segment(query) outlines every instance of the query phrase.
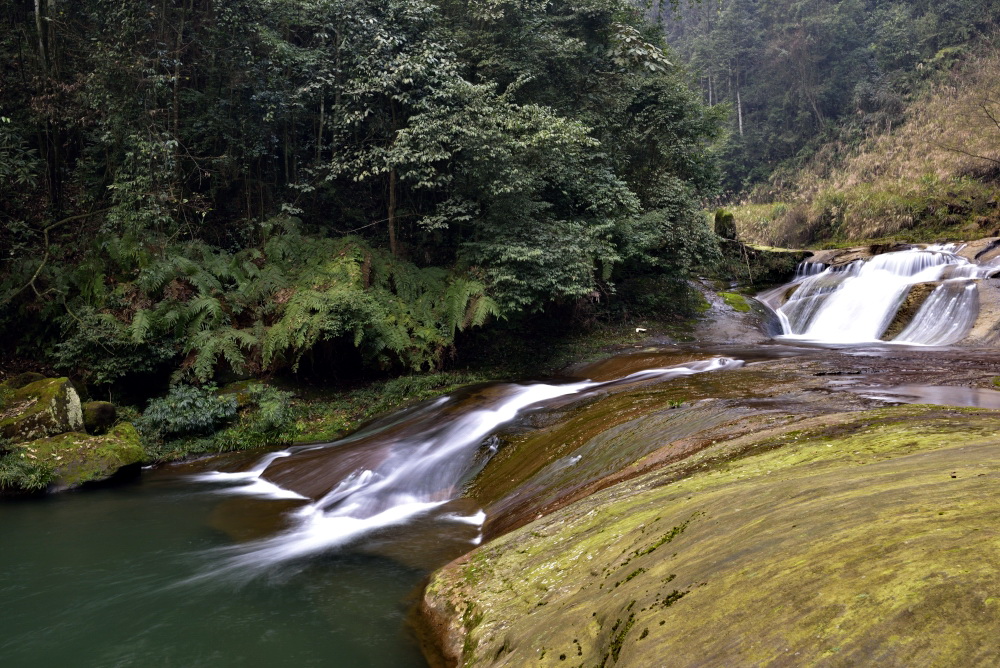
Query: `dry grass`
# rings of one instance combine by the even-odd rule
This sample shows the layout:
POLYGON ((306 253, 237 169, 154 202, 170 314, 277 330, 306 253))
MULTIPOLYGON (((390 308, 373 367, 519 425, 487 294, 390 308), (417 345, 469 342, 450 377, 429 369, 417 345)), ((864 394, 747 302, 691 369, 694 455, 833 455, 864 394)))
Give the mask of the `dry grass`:
POLYGON ((855 241, 889 237, 917 240, 987 234, 1000 226, 1000 211, 997 206, 1000 177, 1000 52, 994 51, 978 55, 911 105, 904 125, 866 141, 833 168, 822 153, 809 168, 798 171, 791 184, 784 186, 784 201, 767 204, 742 204, 733 208, 741 237, 757 243, 795 245, 823 242, 855 241))

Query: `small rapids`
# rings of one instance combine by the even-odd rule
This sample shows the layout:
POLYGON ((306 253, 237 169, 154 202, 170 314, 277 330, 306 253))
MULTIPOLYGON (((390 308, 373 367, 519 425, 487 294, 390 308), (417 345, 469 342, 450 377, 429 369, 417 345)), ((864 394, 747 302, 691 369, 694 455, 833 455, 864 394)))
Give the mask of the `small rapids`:
POLYGON ((997 270, 993 265, 978 265, 958 255, 954 246, 946 245, 880 254, 867 261, 858 260, 847 265, 828 267, 818 263, 802 262, 792 283, 761 295, 761 300, 773 307, 781 323, 783 339, 816 341, 826 343, 863 343, 880 341, 914 287, 923 284, 933 285, 933 289, 901 332, 892 339, 895 343, 938 346, 951 344, 963 338, 973 326, 978 313, 978 290, 976 282, 997 270), (787 294, 787 301, 780 303, 787 294))
MULTIPOLYGON (((221 551, 222 561, 195 579, 208 579, 220 576, 246 580, 282 563, 341 547, 418 518, 432 516, 435 521, 472 525, 478 532, 487 518, 482 511, 455 513, 446 505, 458 498, 470 473, 482 466, 482 452, 489 449, 491 433, 526 410, 557 399, 611 386, 656 379, 661 380, 742 366, 742 360, 719 357, 670 367, 644 370, 615 380, 499 386, 498 392, 470 408, 446 396, 393 422, 334 443, 300 447, 269 454, 246 471, 231 473, 216 471, 195 475, 194 480, 215 485, 215 492, 275 499, 301 499, 306 503, 294 511, 289 529, 274 536, 221 551)), ((472 543, 481 541, 481 531, 472 543)))

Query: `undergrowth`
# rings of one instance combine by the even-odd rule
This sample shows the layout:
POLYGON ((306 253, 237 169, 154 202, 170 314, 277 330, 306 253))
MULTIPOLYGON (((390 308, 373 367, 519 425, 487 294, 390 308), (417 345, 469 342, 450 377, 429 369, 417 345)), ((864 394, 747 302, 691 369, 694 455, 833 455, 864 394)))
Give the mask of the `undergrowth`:
POLYGON ((15 449, 5 454, 0 456, 0 492, 17 493, 44 491, 53 479, 53 469, 46 465, 32 460, 28 454, 22 449, 15 449))

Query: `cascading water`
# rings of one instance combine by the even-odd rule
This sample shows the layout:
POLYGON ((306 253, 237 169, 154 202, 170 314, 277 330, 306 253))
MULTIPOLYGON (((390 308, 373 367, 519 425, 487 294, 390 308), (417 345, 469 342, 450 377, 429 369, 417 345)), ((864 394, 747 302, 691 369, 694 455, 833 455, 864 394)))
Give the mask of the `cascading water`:
MULTIPOLYGON (((201 577, 225 575, 246 578, 280 563, 344 545, 376 531, 432 512, 459 497, 461 484, 473 467, 482 442, 499 426, 510 421, 527 408, 562 397, 616 384, 671 378, 741 366, 743 361, 719 357, 708 360, 637 372, 620 379, 602 382, 587 381, 557 385, 550 384, 510 385, 492 405, 449 416, 449 398, 442 398, 418 415, 412 430, 385 430, 366 442, 364 434, 330 444, 298 448, 269 454, 248 471, 235 473, 212 472, 196 476, 195 480, 221 484, 217 491, 284 499, 308 499, 294 489, 278 486, 273 480, 293 480, 300 475, 307 477, 318 464, 317 453, 334 455, 362 444, 366 455, 361 460, 348 458, 352 464, 334 485, 295 512, 290 529, 271 538, 228 550, 223 564, 201 577), (285 471, 269 478, 269 470, 279 464, 285 471), (300 459, 296 477, 287 476, 287 471, 295 466, 300 459)), ((470 514, 442 513, 437 519, 481 526, 486 516, 481 512, 470 514)))
POLYGON ((923 345, 947 345, 962 338, 975 321, 977 305, 977 288, 973 280, 986 277, 995 267, 977 265, 956 254, 955 246, 933 246, 925 249, 913 249, 877 255, 866 262, 856 261, 846 265, 819 269, 808 266, 819 263, 803 263, 792 284, 767 295, 765 301, 772 301, 791 292, 786 302, 775 309, 782 325, 784 338, 834 343, 855 343, 879 341, 912 288, 918 284, 940 283, 922 305, 908 326, 895 338, 894 342, 923 345))

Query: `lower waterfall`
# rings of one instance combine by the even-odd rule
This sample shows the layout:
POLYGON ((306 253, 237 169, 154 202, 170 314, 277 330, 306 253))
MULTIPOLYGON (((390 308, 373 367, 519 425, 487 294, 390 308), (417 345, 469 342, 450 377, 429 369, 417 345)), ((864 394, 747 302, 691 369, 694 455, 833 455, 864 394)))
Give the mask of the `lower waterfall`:
POLYGON ((291 528, 270 538, 224 550, 223 561, 196 580, 224 575, 243 580, 279 564, 351 543, 364 536, 432 514, 436 521, 457 522, 481 527, 486 517, 481 511, 459 515, 443 507, 461 494, 462 483, 476 464, 477 456, 489 434, 524 411, 560 397, 614 385, 656 379, 662 380, 706 372, 742 367, 743 361, 722 356, 675 366, 644 370, 611 381, 499 386, 488 400, 477 399, 471 407, 444 397, 386 429, 364 431, 338 442, 295 448, 267 455, 246 471, 234 473, 212 472, 198 475, 193 479, 217 485, 218 492, 278 499, 300 499, 306 503, 295 511, 291 528), (323 473, 323 485, 312 483, 318 473, 323 473), (359 457, 351 449, 358 444, 363 455, 359 457))

